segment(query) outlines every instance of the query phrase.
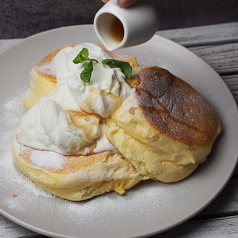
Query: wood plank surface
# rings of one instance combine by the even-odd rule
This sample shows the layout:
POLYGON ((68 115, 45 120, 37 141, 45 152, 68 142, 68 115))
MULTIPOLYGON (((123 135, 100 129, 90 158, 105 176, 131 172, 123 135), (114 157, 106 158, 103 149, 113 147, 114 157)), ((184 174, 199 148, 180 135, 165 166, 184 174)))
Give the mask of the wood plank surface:
POLYGON ((232 23, 220 24, 197 27, 194 27, 181 29, 161 31, 160 30, 156 33, 161 36, 172 40, 178 43, 187 47, 195 46, 220 44, 221 42, 226 43, 233 43, 238 42, 238 22, 234 22, 232 23))
POLYGON ((214 69, 220 74, 222 75, 227 74, 234 74, 238 73, 238 43, 230 43, 226 44, 212 45, 206 46, 194 47, 190 47, 189 49, 204 60, 214 69))

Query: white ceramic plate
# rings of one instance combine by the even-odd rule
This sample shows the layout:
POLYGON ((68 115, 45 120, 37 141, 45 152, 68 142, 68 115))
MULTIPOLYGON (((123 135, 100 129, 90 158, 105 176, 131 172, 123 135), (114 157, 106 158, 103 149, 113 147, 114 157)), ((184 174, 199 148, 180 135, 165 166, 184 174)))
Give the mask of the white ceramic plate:
POLYGON ((122 196, 112 192, 84 202, 70 202, 56 197, 47 193, 33 183, 20 172, 13 164, 11 158, 11 137, 13 129, 17 126, 23 113, 22 104, 22 97, 29 85, 28 75, 31 68, 48 53, 68 44, 86 42, 100 43, 96 37, 92 25, 61 28, 49 31, 30 37, 0 54, 0 78, 1 82, 0 109, 1 114, 0 121, 1 134, 0 141, 0 213, 13 221, 27 228, 45 235, 56 237, 110 238, 135 237, 149 235, 167 230, 183 222, 196 214, 211 202, 225 186, 231 175, 235 166, 237 159, 238 114, 236 104, 230 92, 220 77, 202 60, 186 49, 168 40, 155 35, 149 42, 139 46, 120 51, 137 56, 140 65, 156 65, 166 68, 192 85, 209 101, 219 115, 223 128, 222 134, 216 142, 212 152, 206 163, 202 165, 187 179, 179 183, 171 184, 166 184, 150 181, 142 182, 122 196))

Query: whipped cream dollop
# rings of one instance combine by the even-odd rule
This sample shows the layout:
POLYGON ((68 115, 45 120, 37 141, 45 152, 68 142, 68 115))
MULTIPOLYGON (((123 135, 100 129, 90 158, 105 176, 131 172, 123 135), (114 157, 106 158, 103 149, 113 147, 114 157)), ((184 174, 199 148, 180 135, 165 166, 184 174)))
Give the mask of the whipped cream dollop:
POLYGON ((32 106, 32 108, 26 112, 21 121, 20 127, 17 135, 19 141, 25 145, 38 149, 48 150, 68 155, 69 154, 87 153, 91 148, 87 148, 94 140, 100 136, 99 125, 99 118, 95 117, 91 120, 87 121, 82 118, 82 120, 87 127, 87 132, 83 127, 79 128, 74 125, 71 120, 69 115, 65 112, 59 104, 55 101, 46 97, 45 97, 40 100, 40 102, 32 106), (86 149, 85 152, 81 150, 86 149), (88 133, 91 136, 87 136, 88 133))
MULTIPOLYGON (((26 112, 22 119, 17 132, 18 141, 24 145, 37 149, 52 151, 67 155, 82 154, 86 154, 92 152, 98 152, 110 149, 110 143, 105 143, 105 149, 102 145, 101 141, 107 137, 101 132, 105 132, 105 123, 102 130, 100 120, 109 116, 120 107, 124 100, 135 91, 125 81, 125 77, 119 68, 112 68, 100 62, 104 59, 110 59, 112 57, 95 44, 89 43, 84 43, 72 47, 68 46, 58 52, 51 63, 50 67, 57 79, 57 83, 55 90, 44 96, 26 112), (83 82, 80 78, 80 74, 84 68, 85 63, 74 64, 73 60, 84 47, 88 49, 90 58, 96 59, 99 63, 94 63, 94 66, 90 83, 83 82)), ((111 144, 111 150, 115 150, 113 146, 111 144)))
POLYGON ((58 84, 62 82, 67 84, 67 87, 74 101, 80 109, 88 113, 94 113, 99 115, 104 118, 110 116, 122 103, 127 97, 129 95, 135 91, 125 82, 125 76, 119 68, 111 68, 107 65, 101 63, 103 59, 111 59, 112 57, 95 44, 89 43, 83 43, 85 44, 80 44, 74 47, 67 47, 61 50, 54 58, 51 65, 51 69, 56 76, 58 84), (80 79, 80 75, 83 70, 86 63, 78 64, 74 64, 73 60, 84 47, 88 49, 90 58, 95 59, 99 62, 94 63, 90 83, 85 83, 80 79))

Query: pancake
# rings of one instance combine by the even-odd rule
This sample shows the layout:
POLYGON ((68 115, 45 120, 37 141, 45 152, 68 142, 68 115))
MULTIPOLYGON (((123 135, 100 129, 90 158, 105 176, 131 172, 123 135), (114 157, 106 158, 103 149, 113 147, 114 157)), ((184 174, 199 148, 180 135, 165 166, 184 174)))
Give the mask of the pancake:
MULTIPOLYGON (((53 59, 58 52, 67 46, 66 45, 65 47, 58 49, 53 52, 52 52, 45 57, 39 62, 35 65, 31 71, 29 76, 30 80, 30 87, 26 96, 24 99, 24 104, 25 110, 27 110, 32 107, 35 103, 39 101, 39 99, 50 92, 54 90, 56 85, 57 81, 56 77, 52 71, 50 66, 53 59)), ((137 62, 136 57, 129 55, 122 54, 118 52, 112 51, 108 51, 103 45, 99 45, 101 48, 115 59, 123 61, 130 63, 132 67, 136 67, 138 66, 137 62)), ((72 45, 67 45, 73 47, 77 45, 78 44, 70 44, 72 45)))
POLYGON ((120 153, 133 163, 140 173, 153 179, 165 182, 176 182, 182 180, 194 171, 198 165, 204 162, 211 150, 213 143, 221 131, 221 126, 217 115, 207 101, 192 87, 181 79, 173 75, 167 70, 157 67, 144 67, 138 70, 138 76, 131 80, 130 84, 137 89, 135 94, 127 98, 123 105, 106 120, 109 127, 107 134, 109 140, 117 149, 120 153))
POLYGON ((110 151, 105 151, 100 153, 83 156, 84 155, 70 156, 61 155, 51 151, 37 150, 23 145, 18 142, 15 131, 13 139, 13 159, 15 163, 25 175, 45 190, 57 196, 68 200, 77 201, 82 201, 107 192, 115 190, 118 194, 124 194, 126 190, 134 186, 144 178, 139 174, 132 164, 121 155, 110 151))

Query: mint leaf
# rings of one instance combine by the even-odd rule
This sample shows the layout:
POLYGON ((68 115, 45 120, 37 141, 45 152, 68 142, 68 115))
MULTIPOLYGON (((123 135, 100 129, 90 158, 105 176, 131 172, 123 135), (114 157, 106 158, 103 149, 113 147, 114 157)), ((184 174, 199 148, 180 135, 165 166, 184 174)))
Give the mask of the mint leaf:
POLYGON ((88 83, 89 83, 91 79, 91 75, 93 70, 93 61, 95 62, 99 62, 95 59, 93 59, 89 58, 89 54, 88 49, 84 48, 83 48, 75 58, 73 61, 73 63, 77 64, 87 62, 85 61, 89 61, 89 63, 84 66, 84 70, 81 72, 80 77, 83 82, 88 83))
POLYGON ((106 64, 111 68, 120 68, 122 72, 123 72, 127 79, 131 78, 132 73, 132 69, 131 65, 127 62, 117 60, 113 59, 106 59, 102 60, 103 65, 104 64, 106 64))
POLYGON ((84 70, 81 72, 80 77, 82 81, 86 83, 90 83, 92 73, 93 69, 93 63, 91 60, 89 63, 84 66, 84 70))
POLYGON ((83 48, 76 57, 73 61, 73 63, 77 64, 79 63, 83 63, 88 60, 91 60, 88 58, 89 54, 88 50, 85 48, 83 48))

